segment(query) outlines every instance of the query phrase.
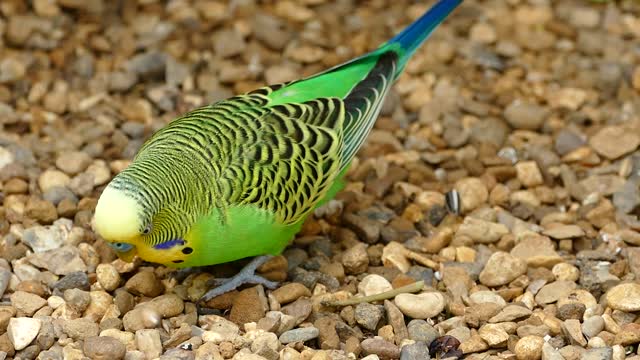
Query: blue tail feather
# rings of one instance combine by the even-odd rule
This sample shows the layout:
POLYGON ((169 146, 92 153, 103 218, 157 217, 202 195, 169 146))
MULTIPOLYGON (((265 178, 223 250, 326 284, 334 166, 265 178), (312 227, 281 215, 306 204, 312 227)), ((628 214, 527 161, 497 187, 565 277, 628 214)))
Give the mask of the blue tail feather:
POLYGON ((408 59, 415 51, 429 36, 438 25, 443 22, 454 9, 464 1, 462 0, 438 0, 438 2, 430 8, 427 12, 397 35, 382 46, 387 47, 399 46, 401 49, 399 70, 401 70, 408 59))

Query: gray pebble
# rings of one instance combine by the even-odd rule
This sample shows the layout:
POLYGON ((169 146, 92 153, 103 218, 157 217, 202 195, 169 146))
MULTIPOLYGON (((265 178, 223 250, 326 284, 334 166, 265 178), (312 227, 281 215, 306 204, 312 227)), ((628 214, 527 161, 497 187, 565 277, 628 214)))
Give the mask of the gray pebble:
POLYGON ((54 284, 53 287, 56 290, 63 292, 68 289, 76 288, 84 290, 89 290, 90 286, 88 277, 86 273, 78 271, 69 274, 65 276, 54 284))
POLYGON ((295 342, 304 342, 316 338, 319 334, 319 330, 314 327, 308 327, 304 328, 300 328, 287 331, 282 334, 279 338, 280 342, 284 344, 287 344, 295 342))
POLYGON ((428 345, 424 342, 420 341, 413 344, 407 345, 402 348, 400 356, 400 360, 425 360, 430 359, 429 350, 428 345))
POLYGON ((355 318, 357 323, 367 329, 373 331, 376 329, 379 322, 383 315, 383 309, 375 305, 368 303, 361 303, 356 306, 355 311, 355 318))
POLYGON ((416 319, 417 320, 411 320, 407 326, 409 335, 409 338, 415 341, 421 341, 429 344, 438 337, 440 336, 439 332, 432 326, 425 321, 416 319))

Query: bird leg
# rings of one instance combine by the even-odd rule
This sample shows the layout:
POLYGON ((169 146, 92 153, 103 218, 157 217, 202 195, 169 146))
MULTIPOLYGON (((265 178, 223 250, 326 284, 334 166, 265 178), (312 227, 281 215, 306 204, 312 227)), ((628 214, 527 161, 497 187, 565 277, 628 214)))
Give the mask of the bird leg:
POLYGON ((265 255, 261 256, 257 256, 239 272, 234 276, 230 278, 216 279, 213 282, 217 287, 211 289, 200 298, 199 303, 203 303, 208 301, 213 298, 236 289, 245 284, 261 284, 267 288, 274 289, 278 284, 278 282, 268 280, 259 275, 255 274, 256 269, 265 263, 273 257, 273 255, 265 255))

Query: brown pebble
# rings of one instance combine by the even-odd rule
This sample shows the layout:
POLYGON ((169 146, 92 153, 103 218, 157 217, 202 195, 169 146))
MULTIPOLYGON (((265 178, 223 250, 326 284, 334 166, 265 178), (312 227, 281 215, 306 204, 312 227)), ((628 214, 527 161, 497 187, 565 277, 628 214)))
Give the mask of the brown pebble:
POLYGON ((154 297, 159 295, 163 293, 164 287, 160 281, 157 278, 153 272, 149 271, 141 271, 134 275, 126 282, 125 287, 130 292, 135 295, 142 295, 150 297, 154 297))
POLYGON ((305 286, 299 283, 291 283, 283 286, 273 291, 272 294, 280 304, 287 304, 294 301, 303 296, 310 297, 312 293, 305 286))
POLYGON ((262 286, 256 286, 251 288, 245 289, 239 292, 235 298, 230 312, 229 319, 237 324, 244 324, 250 322, 256 322, 263 318, 266 312, 267 306, 267 301, 262 286))

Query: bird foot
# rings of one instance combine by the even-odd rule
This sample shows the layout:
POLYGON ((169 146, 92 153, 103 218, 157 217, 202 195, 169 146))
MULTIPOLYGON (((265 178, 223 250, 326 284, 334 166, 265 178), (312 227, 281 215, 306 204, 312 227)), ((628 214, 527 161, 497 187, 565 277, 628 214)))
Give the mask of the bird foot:
POLYGON ((261 284, 267 288, 274 289, 278 284, 278 282, 268 280, 254 273, 259 267, 274 257, 271 255, 264 255, 262 256, 257 256, 239 272, 234 276, 230 278, 215 279, 212 281, 213 285, 218 285, 218 286, 210 290, 202 296, 198 302, 201 304, 210 300, 211 299, 236 289, 245 284, 261 284))

